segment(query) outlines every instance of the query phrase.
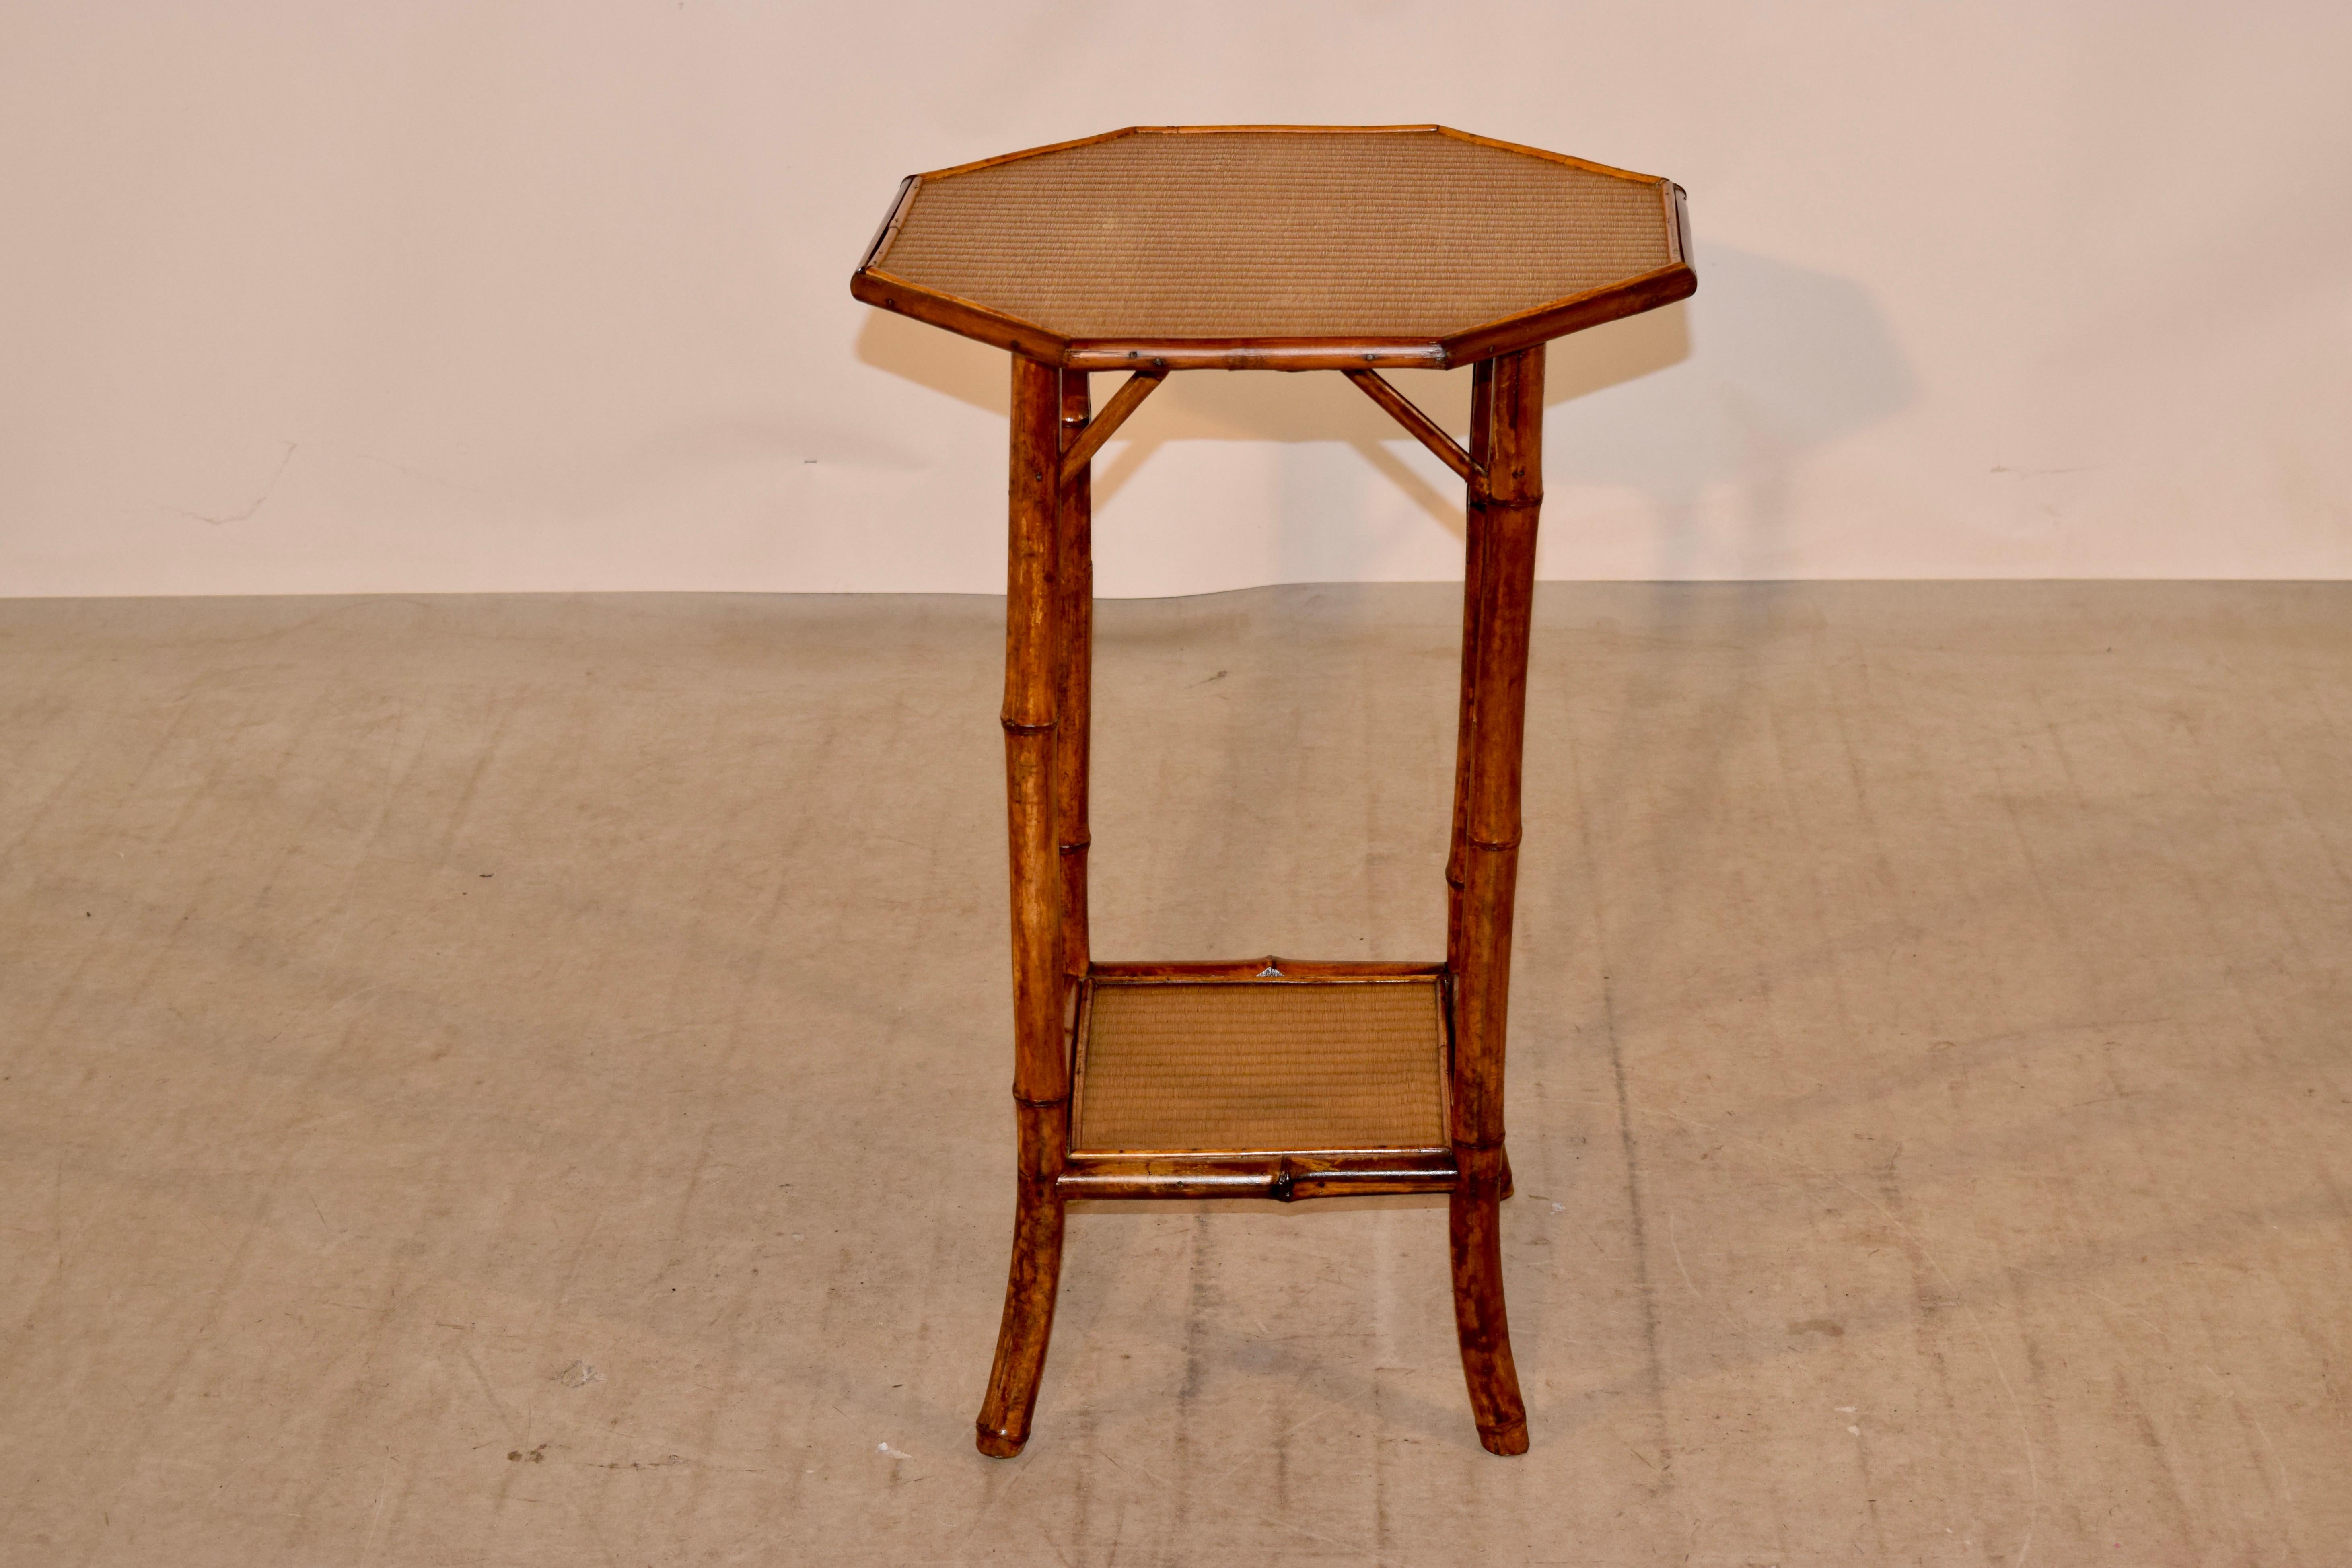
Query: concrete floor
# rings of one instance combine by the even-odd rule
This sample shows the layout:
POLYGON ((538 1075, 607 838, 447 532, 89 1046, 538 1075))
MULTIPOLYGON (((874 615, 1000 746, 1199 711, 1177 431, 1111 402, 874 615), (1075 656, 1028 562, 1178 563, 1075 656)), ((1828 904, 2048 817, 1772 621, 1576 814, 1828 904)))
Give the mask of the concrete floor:
MULTIPOLYGON (((1546 586, 1539 600, 1510 1090, 1519 1195, 1506 1209, 1510 1300, 1535 1447, 1514 1461, 1478 1449, 1454 1361, 1441 1209, 1420 1199, 1300 1206, 1105 1205, 1074 1215, 1054 1351, 1028 1453, 989 1462, 970 1440, 996 1321, 1010 1214, 1009 1011, 997 727, 999 605, 985 599, 655 596, 6 603, 0 610, 0 1561, 11 1564, 1334 1563, 2344 1563, 2352 1541, 2352 585, 1843 584, 1742 587, 1546 586)), ((1453 589, 1297 588, 1102 607, 1096 864, 1101 956, 1435 956, 1454 689, 1453 589)))

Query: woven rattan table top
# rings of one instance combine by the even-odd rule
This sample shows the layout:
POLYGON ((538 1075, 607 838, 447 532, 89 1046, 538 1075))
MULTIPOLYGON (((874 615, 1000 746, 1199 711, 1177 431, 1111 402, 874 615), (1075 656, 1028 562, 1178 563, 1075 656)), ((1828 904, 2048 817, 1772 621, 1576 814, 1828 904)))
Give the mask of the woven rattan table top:
POLYGON ((1292 360, 1337 349, 1365 363, 1462 363, 1666 302, 1693 291, 1678 187, 1662 179, 1428 126, 1370 128, 1138 128, 909 178, 852 284, 859 298, 1035 357, 1100 369, 1145 361, 1245 368, 1313 368, 1292 360))

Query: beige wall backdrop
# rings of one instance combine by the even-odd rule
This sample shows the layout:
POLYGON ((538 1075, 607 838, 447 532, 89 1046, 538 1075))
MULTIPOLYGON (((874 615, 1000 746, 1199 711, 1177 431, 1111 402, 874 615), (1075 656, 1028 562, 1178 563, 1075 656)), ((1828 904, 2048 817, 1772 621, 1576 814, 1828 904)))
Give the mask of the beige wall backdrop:
MULTIPOLYGON (((610 589, 1001 591, 1003 356, 854 304, 845 279, 902 174, 1134 122, 1443 122, 1678 178, 1690 190, 1702 286, 1694 301, 1555 346, 1545 574, 1607 578, 2347 575, 2352 554, 2352 5, 2314 4, 1345 4, 759 5, 748 0, 81 5, 16 0, 0 10, 0 595, 610 589)), ((1171 382, 1098 462, 1100 585, 1109 595, 1169 595, 1278 582, 1458 576, 1461 511, 1446 474, 1338 378, 1200 374, 1171 382)), ((1462 375, 1402 379, 1458 427, 1462 375)))

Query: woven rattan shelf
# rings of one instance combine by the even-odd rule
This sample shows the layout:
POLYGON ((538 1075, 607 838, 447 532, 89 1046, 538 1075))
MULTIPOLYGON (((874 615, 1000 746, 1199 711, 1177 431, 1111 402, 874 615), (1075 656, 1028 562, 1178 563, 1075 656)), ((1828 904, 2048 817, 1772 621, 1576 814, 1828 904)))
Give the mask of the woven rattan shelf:
POLYGON ((1504 1309, 1499 1205, 1511 1191, 1503 1123, 1503 1058, 1520 818, 1520 763, 1541 463, 1545 342, 1564 333, 1678 300, 1696 289, 1681 190, 1670 181, 1437 127, 1254 127, 1133 128, 907 178, 851 280, 856 298, 1011 351, 1008 628, 1003 722, 1012 882, 1017 1176, 1013 1245, 1002 1328, 977 1429, 982 1451, 1009 1457, 1026 1443, 1051 1331, 1066 1203, 1073 1198, 1445 1194, 1459 1350, 1481 1444, 1498 1455, 1524 1452, 1528 1440, 1504 1309), (1087 922, 1092 457, 1171 372, 1202 368, 1340 371, 1466 482, 1467 536, 1461 697, 1446 889, 1447 952, 1438 963, 1095 963, 1087 922), (1472 365, 1470 437, 1455 441, 1380 372, 1472 365), (1130 373, 1097 410, 1089 384, 1094 371, 1130 373))
POLYGON ((1317 1196, 1341 1192, 1444 1191, 1456 1175, 1446 1121, 1448 1019, 1443 966, 1305 964, 1266 959, 1238 965, 1097 965, 1080 989, 1068 1152, 1060 1184, 1067 1196, 1317 1196))

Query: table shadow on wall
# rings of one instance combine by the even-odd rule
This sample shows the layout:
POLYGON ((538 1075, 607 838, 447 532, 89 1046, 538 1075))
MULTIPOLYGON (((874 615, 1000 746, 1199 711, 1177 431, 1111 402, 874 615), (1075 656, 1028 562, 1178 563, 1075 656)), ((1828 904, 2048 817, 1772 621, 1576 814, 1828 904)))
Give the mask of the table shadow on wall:
MULTIPOLYGON (((1804 451, 1878 421, 1912 400, 1915 384, 1880 313, 1860 283, 1730 247, 1699 247, 1700 292, 1691 300, 1590 330, 1552 343, 1548 364, 1547 405, 1576 405, 1548 420, 1548 486, 1632 489, 1649 498, 1660 522, 1654 578, 1683 576, 1712 545, 1701 498, 1728 485, 1742 537, 1729 545, 1745 560, 1767 562, 1785 546, 1790 472, 1804 451)), ((1402 459, 1412 439, 1337 374, 1190 373, 1174 375, 1130 420, 1095 470, 1096 505, 1105 508, 1169 441, 1235 440, 1346 444, 1456 539, 1465 531, 1462 492, 1402 459)), ((873 310, 856 341, 860 361, 1000 416, 1008 414, 1009 378, 1003 352, 886 311, 873 310)), ((1467 430, 1471 375, 1468 371, 1395 373, 1391 380, 1458 438, 1467 430)), ((1097 405, 1123 378, 1095 377, 1097 405)))
MULTIPOLYGON (((1451 481, 1442 487, 1401 459, 1396 447, 1412 443, 1389 416, 1336 373, 1191 373, 1173 374, 1130 419, 1095 466, 1094 496, 1097 510, 1109 503, 1166 443, 1191 440, 1345 443, 1456 538, 1464 534, 1464 500, 1451 481)), ((1002 416, 1009 416, 1009 377, 1003 352, 893 314, 872 312, 856 343, 860 360, 1002 416)), ((1677 305, 1591 331, 1551 352, 1549 402, 1645 375, 1686 357, 1689 339, 1683 306, 1677 305)), ((1393 372, 1391 380, 1443 426, 1463 440, 1468 423, 1470 373, 1393 372)), ((1093 395, 1098 407, 1125 378, 1113 373, 1095 376, 1093 395)))

